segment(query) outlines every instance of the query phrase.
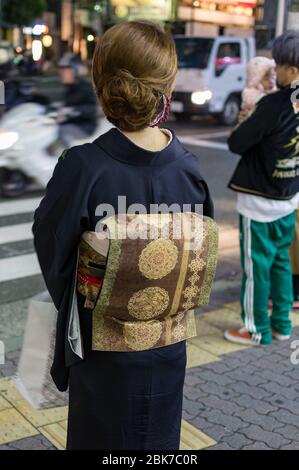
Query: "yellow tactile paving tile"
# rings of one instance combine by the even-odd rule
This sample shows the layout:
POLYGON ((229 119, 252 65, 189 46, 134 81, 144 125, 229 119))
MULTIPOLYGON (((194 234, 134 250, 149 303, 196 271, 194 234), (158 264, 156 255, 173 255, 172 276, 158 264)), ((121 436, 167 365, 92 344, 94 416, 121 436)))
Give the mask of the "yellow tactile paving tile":
POLYGON ((32 426, 18 411, 13 408, 9 408, 0 412, 0 445, 4 444, 20 439, 32 436, 39 434, 39 431, 32 426))
POLYGON ((63 422, 59 422, 47 425, 40 428, 39 429, 40 432, 59 450, 64 450, 66 447, 66 425, 65 421, 61 421, 63 422))
POLYGON ((290 316, 293 327, 299 326, 299 314, 298 310, 296 311, 292 311, 291 315, 290 316))
MULTIPOLYGON (((227 309, 231 309, 232 311, 236 311, 240 316, 240 303, 238 302, 232 302, 230 303, 224 304, 223 306, 227 311, 227 309)), ((290 315, 292 321, 292 325, 296 327, 297 326, 299 326, 299 310, 293 310, 290 315)), ((271 314, 271 310, 270 309, 269 314, 271 314)))
POLYGON ((35 410, 25 399, 16 401, 13 406, 35 427, 39 427, 60 421, 67 418, 67 414, 68 410, 67 406, 63 407, 59 407, 43 410, 35 410))
POLYGON ((212 446, 217 443, 211 438, 186 421, 182 419, 180 450, 197 450, 212 446))
POLYGON ((222 330, 218 335, 213 335, 195 339, 194 342, 198 342, 200 349, 204 350, 216 356, 221 356, 233 352, 249 348, 251 346, 246 346, 238 344, 232 343, 224 339, 222 330))
POLYGON ((196 321, 198 336, 190 339, 187 343, 189 348, 189 356, 187 364, 187 367, 194 367, 218 360, 224 354, 248 348, 248 346, 245 346, 228 342, 223 336, 225 329, 237 329, 241 327, 241 324, 239 312, 236 307, 239 304, 236 301, 234 308, 224 308, 200 314, 196 317, 196 321))
POLYGON ((187 345, 187 368, 197 367, 201 365, 207 364, 212 362, 220 360, 218 357, 202 349, 196 344, 194 344, 192 340, 188 340, 187 345))
POLYGON ((14 403, 18 400, 22 400, 24 398, 23 397, 19 392, 15 386, 12 377, 5 377, 0 379, 0 396, 2 396, 6 399, 12 404, 14 403))
MULTIPOLYGON (((22 396, 15 387, 14 382, 12 378, 7 377, 7 378, 0 379, 0 396, 21 413, 33 426, 38 427, 57 422, 67 418, 67 407, 60 407, 43 410, 37 410, 32 407, 22 396)), ((0 399, 0 410, 1 408, 1 397, 0 399)))
MULTIPOLYGON (((202 449, 216 444, 216 441, 215 441, 207 435, 203 433, 193 426, 184 420, 182 420, 180 450, 191 450, 202 449)), ((57 423, 48 425, 43 427, 39 429, 42 434, 59 450, 64 450, 66 446, 66 436, 67 422, 63 421, 57 423)))
MULTIPOLYGON (((53 408, 49 410, 35 410, 24 400, 20 398, 20 393, 16 390, 12 378, 7 377, 0 380, 0 389, 7 398, 7 400, 0 395, 0 405, 6 408, 0 411, 0 444, 6 444, 13 441, 27 437, 36 435, 41 433, 59 450, 65 449, 66 445, 67 419, 65 419, 67 414, 67 407, 53 408), (49 424, 49 420, 53 421, 49 424)), ((215 441, 200 431, 190 424, 183 420, 182 422, 181 443, 181 449, 188 450, 201 449, 215 444, 215 441)), ((200 362, 205 363, 219 360, 216 356, 201 350, 192 344, 188 344, 188 357, 192 357, 191 349, 201 358, 196 357, 196 363, 200 362)))
MULTIPOLYGON (((200 313, 196 319, 198 336, 187 341, 202 351, 206 351, 207 354, 211 354, 211 362, 213 362, 213 357, 219 358, 219 356, 232 352, 248 348, 250 346, 245 346, 233 343, 230 342, 224 339, 224 331, 227 329, 237 329, 241 327, 240 315, 236 308, 235 309, 228 307, 230 308, 223 308, 201 314, 200 313)), ((203 363, 207 363, 210 361, 202 362, 203 363)), ((230 306, 231 304, 225 304, 230 306)))
POLYGON ((231 302, 229 303, 223 304, 223 308, 234 311, 237 311, 239 315, 240 313, 240 302, 236 301, 235 302, 231 302))
POLYGON ((202 314, 204 315, 200 315, 196 316, 196 318, 197 338, 203 337, 204 336, 216 334, 217 335, 221 329, 214 325, 210 323, 208 323, 207 319, 206 314, 202 314))
POLYGON ((63 420, 65 421, 62 421, 59 423, 62 428, 66 431, 67 431, 67 420, 63 420))
POLYGON ((0 411, 2 411, 6 409, 11 408, 12 406, 9 402, 0 395, 0 411))
POLYGON ((227 329, 231 329, 240 328, 242 324, 239 311, 234 310, 225 308, 222 308, 217 310, 211 311, 203 314, 202 320, 213 326, 219 330, 223 332, 227 329))

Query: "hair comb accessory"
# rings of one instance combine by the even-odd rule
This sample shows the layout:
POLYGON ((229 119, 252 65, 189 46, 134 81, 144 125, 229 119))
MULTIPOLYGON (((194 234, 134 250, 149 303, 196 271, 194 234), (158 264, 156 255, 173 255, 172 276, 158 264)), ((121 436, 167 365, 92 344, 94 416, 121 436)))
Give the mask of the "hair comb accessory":
POLYGON ((166 96, 165 94, 161 94, 161 95, 163 102, 163 109, 162 111, 150 125, 150 127, 155 127, 163 123, 168 119, 170 112, 170 101, 171 101, 170 97, 166 96))

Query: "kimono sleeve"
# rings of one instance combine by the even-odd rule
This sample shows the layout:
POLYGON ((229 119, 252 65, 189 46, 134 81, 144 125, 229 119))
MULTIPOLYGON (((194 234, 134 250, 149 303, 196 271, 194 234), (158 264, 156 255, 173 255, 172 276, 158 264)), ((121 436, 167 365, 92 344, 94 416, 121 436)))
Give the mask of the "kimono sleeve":
POLYGON ((210 194, 209 188, 207 184, 204 180, 201 180, 200 183, 205 193, 205 197, 203 205, 203 215, 204 215, 213 219, 214 217, 214 206, 213 201, 210 194))
POLYGON ((72 279, 76 261, 77 247, 81 234, 89 225, 88 204, 88 171, 79 154, 73 149, 69 149, 60 156, 46 188, 46 193, 34 214, 34 220, 32 228, 34 245, 45 282, 56 308, 58 310, 66 290, 72 279))

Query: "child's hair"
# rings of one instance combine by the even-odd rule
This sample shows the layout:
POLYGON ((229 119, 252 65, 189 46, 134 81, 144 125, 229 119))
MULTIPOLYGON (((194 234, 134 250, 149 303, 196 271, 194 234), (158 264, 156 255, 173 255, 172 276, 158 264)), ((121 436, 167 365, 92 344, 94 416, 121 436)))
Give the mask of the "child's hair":
POLYGON ((99 40, 93 58, 92 73, 94 88, 107 119, 118 128, 125 131, 138 131, 148 126, 163 109, 162 93, 170 96, 177 70, 177 57, 174 39, 158 25, 148 21, 128 21, 115 25, 106 31, 99 40))
POLYGON ((256 56, 249 61, 247 65, 247 87, 254 88, 260 86, 263 79, 268 72, 275 69, 275 61, 266 57, 260 56, 256 56))
POLYGON ((295 67, 299 69, 299 31, 289 30, 280 36, 275 39, 273 46, 272 54, 275 61, 278 65, 284 65, 291 66, 295 67))

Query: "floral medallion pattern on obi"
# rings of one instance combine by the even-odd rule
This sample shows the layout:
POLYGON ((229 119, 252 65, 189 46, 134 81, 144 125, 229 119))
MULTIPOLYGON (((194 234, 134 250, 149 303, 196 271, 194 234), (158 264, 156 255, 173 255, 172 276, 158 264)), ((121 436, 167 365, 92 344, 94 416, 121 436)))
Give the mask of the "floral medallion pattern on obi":
POLYGON ((169 303, 169 296, 167 291, 159 287, 148 287, 134 293, 130 299, 127 306, 129 314, 133 317, 142 320, 148 320, 156 317, 161 315, 166 309, 169 303))
POLYGON ((159 239, 151 242, 143 249, 139 257, 139 270, 146 278, 151 279, 160 279, 164 277, 171 272, 174 268, 177 262, 178 258, 178 248, 172 240, 159 239))

